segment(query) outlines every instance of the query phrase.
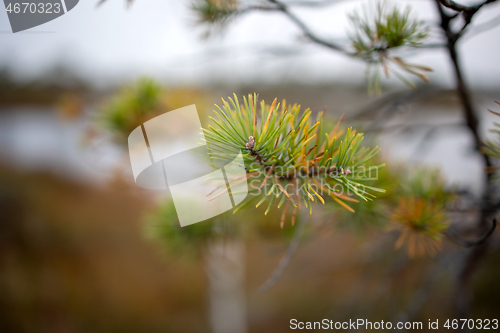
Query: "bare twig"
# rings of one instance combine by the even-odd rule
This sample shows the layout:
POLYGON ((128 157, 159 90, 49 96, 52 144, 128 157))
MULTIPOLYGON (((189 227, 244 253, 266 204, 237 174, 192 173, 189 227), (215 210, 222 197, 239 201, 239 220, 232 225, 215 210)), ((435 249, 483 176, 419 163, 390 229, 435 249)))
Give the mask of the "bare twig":
POLYGON ((473 248, 471 252, 467 254, 462 266, 459 270, 458 279, 455 289, 454 302, 457 312, 457 316, 461 319, 470 319, 469 296, 469 285, 474 272, 475 272, 480 262, 484 257, 487 252, 488 246, 487 238, 485 242, 482 244, 473 248))
POLYGON ((487 4, 495 2, 497 0, 487 0, 480 4, 473 6, 466 6, 459 4, 452 0, 439 0, 440 3, 444 6, 459 12, 467 12, 476 11, 482 7, 483 6, 487 4))
POLYGON ((261 292, 265 292, 266 291, 276 284, 296 252, 299 246, 304 234, 305 228, 307 221, 307 216, 303 213, 296 228, 293 238, 290 243, 284 255, 281 259, 278 265, 275 269, 272 274, 266 282, 260 286, 258 290, 261 292))
MULTIPOLYGON (((440 4, 448 8, 461 13, 463 17, 465 22, 459 32, 453 34, 456 40, 457 39, 464 34, 465 30, 472 20, 472 18, 477 12, 480 9, 485 5, 495 2, 497 0, 487 0, 482 3, 478 4, 474 6, 466 6, 459 4, 452 0, 437 0, 440 4)), ((453 18, 452 16, 448 18, 453 18)))
POLYGON ((440 3, 444 6, 450 9, 461 12, 466 11, 474 10, 476 6, 466 6, 459 4, 454 1, 450 0, 439 0, 440 3))
POLYGON ((349 56, 355 56, 349 53, 340 45, 332 41, 328 41, 316 35, 305 23, 292 13, 290 12, 289 7, 294 6, 301 7, 299 6, 318 7, 326 6, 338 3, 345 0, 335 0, 313 1, 310 2, 306 1, 295 1, 286 3, 275 0, 267 0, 270 5, 251 5, 238 9, 231 14, 235 16, 241 15, 256 11, 269 11, 267 12, 278 11, 284 13, 289 19, 297 25, 308 38, 314 42, 349 56))
POLYGON ((463 123, 449 123, 447 124, 431 125, 424 130, 426 131, 421 140, 414 150, 414 151, 411 155, 411 160, 415 160, 417 162, 423 158, 423 154, 429 152, 431 148, 431 143, 438 135, 442 135, 447 130, 456 130, 457 128, 462 129, 464 125, 463 123))
MULTIPOLYGON (((435 0, 441 19, 441 27, 447 37, 447 49, 454 68, 456 78, 457 88, 456 88, 464 109, 464 115, 468 128, 473 134, 476 150, 481 153, 482 142, 479 134, 478 123, 478 119, 473 107, 470 97, 468 89, 463 78, 462 71, 460 66, 456 47, 456 43, 459 37, 459 36, 451 31, 450 22, 450 17, 445 14, 441 5, 443 0, 435 0)), ((490 160, 487 155, 482 154, 486 167, 490 167, 492 165, 490 160)))
POLYGON ((463 237, 459 235, 455 229, 450 229, 453 233, 454 236, 451 239, 460 245, 464 247, 468 248, 480 245, 484 243, 493 233, 496 227, 497 223, 495 217, 492 221, 492 225, 490 229, 483 235, 478 239, 474 241, 466 241, 463 237))
MULTIPOLYGON (((422 284, 420 285, 419 289, 414 292, 412 297, 407 304, 405 309, 399 313, 394 322, 411 322, 421 311, 425 305, 434 294, 435 289, 438 287, 439 283, 447 274, 451 270, 455 268, 457 254, 456 252, 444 256, 439 259, 427 273, 422 284)), ((395 328, 392 332, 397 332, 406 331, 406 329, 399 329, 395 328)))
POLYGON ((292 13, 291 13, 286 5, 276 0, 267 0, 271 3, 276 5, 278 9, 282 12, 293 22, 300 28, 307 37, 316 43, 324 46, 347 55, 353 56, 347 52, 344 48, 330 41, 327 41, 319 37, 309 29, 309 27, 296 16, 292 13))
MULTIPOLYGON (((442 91, 441 89, 425 87, 425 88, 409 91, 402 94, 392 99, 392 101, 384 107, 377 118, 367 127, 366 131, 371 131, 375 130, 380 127, 381 124, 386 121, 403 106, 416 100, 421 101, 425 99, 442 91)), ((372 110, 373 112, 373 105, 372 110)))

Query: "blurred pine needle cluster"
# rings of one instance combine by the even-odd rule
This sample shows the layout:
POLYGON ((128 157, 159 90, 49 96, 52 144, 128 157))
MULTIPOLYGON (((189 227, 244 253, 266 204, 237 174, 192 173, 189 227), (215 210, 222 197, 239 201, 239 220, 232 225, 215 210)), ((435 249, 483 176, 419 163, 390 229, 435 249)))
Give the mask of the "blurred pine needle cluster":
POLYGON ((111 132, 115 139, 121 143, 126 143, 129 134, 137 127, 146 121, 162 113, 162 109, 161 96, 162 90, 161 86, 152 80, 145 78, 133 85, 124 88, 111 99, 103 108, 101 112, 99 121, 105 129, 111 132))
POLYGON ((238 4, 237 0, 199 0, 192 3, 191 8, 198 15, 197 23, 200 25, 208 25, 209 29, 205 32, 204 37, 208 37, 214 33, 221 31, 230 20, 232 18, 237 15, 238 11, 237 8, 238 4))
POLYGON ((398 234, 395 246, 398 249, 405 249, 411 258, 416 258, 428 255, 433 255, 440 250, 450 223, 447 210, 455 203, 456 199, 452 188, 447 187, 439 170, 417 166, 411 167, 400 164, 394 164, 379 170, 377 176, 377 185, 383 188, 387 191, 378 195, 376 201, 371 201, 358 206, 355 214, 348 214, 342 209, 332 206, 326 210, 328 220, 344 229, 349 229, 360 235, 380 231, 398 234))
POLYGON ((428 36, 428 32, 423 22, 414 17, 409 7, 403 10, 385 1, 379 1, 374 11, 363 7, 363 15, 356 11, 349 16, 353 30, 349 36, 352 42, 355 56, 364 60, 368 63, 367 74, 369 78, 369 92, 380 93, 381 70, 388 78, 391 73, 413 89, 415 84, 404 75, 404 73, 414 75, 427 82, 429 81, 425 73, 433 70, 429 67, 407 63, 401 58, 390 54, 391 49, 406 47, 420 47, 428 36))
POLYGON ((403 187, 398 204, 394 210, 391 217, 392 224, 389 227, 390 230, 397 230, 401 232, 400 236, 396 243, 396 248, 400 248, 406 245, 409 256, 413 258, 423 256, 427 254, 433 255, 441 249, 444 233, 448 228, 449 224, 449 220, 446 214, 446 205, 453 200, 453 196, 450 192, 445 190, 445 186, 444 181, 437 170, 422 169, 415 172, 410 179, 403 187))
POLYGON ((205 93, 198 89, 186 87, 172 88, 166 88, 157 82, 149 78, 142 78, 136 82, 124 87, 103 104, 97 117, 96 123, 101 129, 110 134, 114 141, 122 145, 126 145, 128 136, 132 130, 139 126, 143 123, 169 110, 173 110, 187 105, 196 104, 201 111, 207 106, 207 98, 205 93))

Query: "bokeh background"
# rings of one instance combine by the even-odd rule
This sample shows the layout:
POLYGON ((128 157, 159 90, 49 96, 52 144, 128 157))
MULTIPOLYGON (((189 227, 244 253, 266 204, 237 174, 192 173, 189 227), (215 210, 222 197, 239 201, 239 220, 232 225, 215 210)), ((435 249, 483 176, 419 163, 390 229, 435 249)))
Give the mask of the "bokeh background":
MULTIPOLYGON (((455 92, 453 71, 444 50, 430 49, 407 55, 413 62, 433 67, 429 84, 418 84, 419 93, 405 100, 412 90, 394 80, 384 81, 383 95, 368 96, 363 63, 297 39, 297 30, 287 19, 275 13, 254 13, 236 20, 222 35, 202 40, 203 27, 198 26, 189 1, 137 0, 130 6, 119 0, 109 0, 102 5, 86 0, 58 20, 12 35, 5 10, 0 10, 0 224, 0 332, 224 332, 213 321, 218 291, 207 254, 216 249, 191 245, 191 241, 163 235, 157 218, 176 220, 175 214, 157 212, 171 201, 167 195, 137 188, 133 182, 126 149, 99 128, 99 115, 116 93, 145 76, 160 83, 167 111, 196 102, 203 123, 221 97, 256 93, 269 103, 276 97, 318 112, 327 106, 327 115, 334 120, 346 113, 346 122, 365 129, 368 140, 383 147, 378 159, 388 165, 425 166, 440 169, 447 187, 472 196, 482 193, 482 163, 463 121, 461 107, 455 92), (390 117, 380 117, 388 104, 400 98, 390 117)), ((237 276, 235 301, 245 314, 244 329, 249 332, 288 332, 290 318, 302 321, 369 319, 374 321, 427 320, 454 318, 453 294, 456 274, 469 250, 447 241, 440 255, 411 260, 404 250, 393 248, 398 235, 372 226, 369 214, 356 219, 320 207, 310 219, 312 226, 279 281, 265 293, 258 290, 271 274, 288 247, 294 227, 279 228, 279 216, 248 212, 234 222, 245 225, 245 236, 224 251, 237 253, 236 266, 237 276)), ((464 39, 460 45, 461 61, 481 123, 481 131, 486 137, 496 117, 486 111, 500 99, 499 26, 464 39)), ((482 261, 470 289, 473 318, 498 318, 500 241, 496 231, 488 256, 482 261)), ((344 41, 349 27, 347 15, 361 6, 364 1, 344 1, 326 10, 301 9, 300 14, 318 32, 344 41)), ((431 0, 397 1, 411 6, 430 26, 438 20, 431 0)), ((478 26, 500 15, 500 4, 493 4, 474 18, 473 24, 478 26)), ((219 320, 231 322, 232 313, 223 309, 219 320)))

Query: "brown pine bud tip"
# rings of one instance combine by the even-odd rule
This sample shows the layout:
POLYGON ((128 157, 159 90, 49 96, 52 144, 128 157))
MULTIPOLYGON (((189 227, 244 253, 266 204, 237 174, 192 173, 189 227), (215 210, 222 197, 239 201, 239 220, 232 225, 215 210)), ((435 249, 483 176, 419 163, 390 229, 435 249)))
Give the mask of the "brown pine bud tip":
POLYGON ((246 144, 245 143, 246 149, 251 150, 255 147, 255 139, 252 135, 251 137, 250 135, 249 140, 246 144))

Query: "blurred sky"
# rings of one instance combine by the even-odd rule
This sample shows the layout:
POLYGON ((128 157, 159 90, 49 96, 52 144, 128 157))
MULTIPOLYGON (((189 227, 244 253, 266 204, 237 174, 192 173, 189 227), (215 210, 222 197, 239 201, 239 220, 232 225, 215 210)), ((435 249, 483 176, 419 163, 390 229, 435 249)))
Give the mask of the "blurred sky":
MULTIPOLYGON (((109 0, 100 7, 96 7, 97 0, 81 0, 77 7, 65 15, 55 20, 23 32, 12 35, 5 10, 0 10, 0 67, 7 67, 21 78, 30 78, 38 76, 58 65, 66 66, 81 76, 99 85, 108 85, 146 74, 170 83, 209 83, 214 81, 239 84, 260 80, 265 80, 275 83, 301 82, 309 83, 343 82, 350 80, 356 83, 362 82, 365 67, 363 63, 332 52, 319 46, 308 46, 298 43, 297 36, 298 29, 280 13, 257 13, 238 18, 224 35, 207 41, 200 38, 203 29, 194 26, 195 18, 189 7, 190 1, 158 0, 136 0, 132 7, 127 10, 124 0, 109 0), (268 53, 270 46, 281 50, 279 56, 268 53)), ((477 87, 489 88, 500 86, 499 45, 500 26, 463 41, 460 45, 468 81, 477 87)), ((346 41, 346 31, 349 27, 346 15, 369 1, 347 0, 326 9, 300 9, 299 14, 316 31, 322 36, 346 41)), ((445 50, 427 50, 420 54, 412 57, 412 62, 429 65, 436 70, 431 75, 431 80, 448 86, 453 78, 445 50)), ((431 24, 437 20, 434 0, 399 0, 398 3, 410 3, 420 17, 431 24)), ((488 21, 500 15, 500 3, 486 7, 474 19, 473 24, 477 25, 488 21)), ((464 4, 471 4, 475 1, 460 0, 464 4)))

